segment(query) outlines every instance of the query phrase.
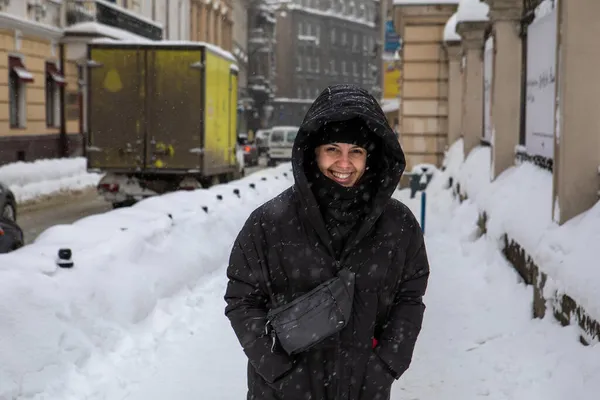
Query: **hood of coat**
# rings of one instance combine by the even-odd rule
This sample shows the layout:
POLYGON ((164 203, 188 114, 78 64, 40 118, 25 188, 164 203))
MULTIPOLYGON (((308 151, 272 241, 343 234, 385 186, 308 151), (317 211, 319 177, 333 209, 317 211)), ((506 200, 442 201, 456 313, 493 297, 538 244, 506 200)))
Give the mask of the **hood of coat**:
POLYGON ((341 84, 327 87, 312 104, 301 125, 295 140, 292 155, 292 165, 295 182, 294 189, 303 205, 306 213, 314 227, 323 239, 327 237, 318 208, 317 202, 310 188, 309 180, 306 174, 307 161, 313 156, 307 153, 314 152, 314 142, 318 140, 327 124, 356 119, 360 119, 376 144, 377 166, 373 171, 375 175, 370 199, 369 213, 355 238, 357 242, 366 233, 381 214, 399 182, 406 164, 404 154, 394 132, 389 125, 385 115, 375 98, 365 90, 355 85, 341 84), (321 222, 314 223, 315 218, 321 222))

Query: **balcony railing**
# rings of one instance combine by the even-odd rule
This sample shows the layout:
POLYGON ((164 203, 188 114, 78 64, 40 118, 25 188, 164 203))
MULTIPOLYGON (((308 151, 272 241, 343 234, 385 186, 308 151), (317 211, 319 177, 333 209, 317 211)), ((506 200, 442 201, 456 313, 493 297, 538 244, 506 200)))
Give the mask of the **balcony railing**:
POLYGON ((112 27, 121 29, 152 40, 162 40, 163 32, 161 25, 104 0, 66 0, 66 22, 68 26, 84 22, 97 22, 112 27))

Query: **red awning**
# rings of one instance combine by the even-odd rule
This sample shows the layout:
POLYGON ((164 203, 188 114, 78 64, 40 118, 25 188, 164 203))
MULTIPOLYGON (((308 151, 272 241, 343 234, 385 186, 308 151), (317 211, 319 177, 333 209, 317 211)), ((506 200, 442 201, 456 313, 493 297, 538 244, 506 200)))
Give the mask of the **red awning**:
POLYGON ((20 81, 24 83, 29 83, 34 82, 34 78, 32 73, 27 70, 21 59, 21 58, 13 56, 9 56, 9 69, 14 72, 20 81))
POLYGON ((56 63, 52 62, 47 62, 46 65, 46 72, 57 85, 62 86, 66 85, 66 81, 64 76, 57 66, 56 63))

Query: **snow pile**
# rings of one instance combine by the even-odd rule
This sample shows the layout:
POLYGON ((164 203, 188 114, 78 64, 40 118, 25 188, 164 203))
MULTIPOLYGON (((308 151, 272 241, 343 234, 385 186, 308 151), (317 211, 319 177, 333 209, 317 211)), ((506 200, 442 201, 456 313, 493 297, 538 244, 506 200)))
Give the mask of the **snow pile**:
POLYGON ((503 173, 493 182, 489 181, 490 159, 490 147, 480 147, 473 150, 463 164, 457 176, 461 189, 477 206, 480 211, 485 211, 488 217, 487 228, 489 235, 496 240, 500 240, 504 234, 518 243, 534 261, 536 265, 552 279, 552 285, 570 296, 594 318, 600 321, 600 296, 597 291, 600 284, 600 270, 597 266, 600 258, 600 249, 597 245, 600 241, 600 203, 591 209, 561 226, 557 225, 552 218, 552 173, 528 162, 511 168, 503 173))
POLYGON ((470 22, 489 21, 488 11, 489 13, 489 5, 479 0, 460 0, 457 12, 457 22, 470 22))
MULTIPOLYGON (((128 340, 133 332, 153 331, 146 339, 151 342, 162 335, 160 324, 169 321, 169 312, 163 309, 159 315, 155 313, 157 305, 181 291, 190 289, 205 275, 226 264, 233 240, 252 209, 290 186, 292 181, 290 166, 286 165, 254 174, 233 183, 190 192, 177 192, 144 200, 132 207, 84 218, 71 225, 56 226, 47 230, 31 245, 0 257, 0 395, 0 399, 27 399, 43 394, 58 399, 78 385, 81 369, 131 345, 128 340), (70 248, 73 254, 74 269, 60 269, 54 261, 60 248, 70 248)), ((103 373, 97 371, 84 380, 102 379, 103 373)), ((74 398, 85 398, 74 393, 74 398)))
POLYGON ((0 166, 0 181, 8 185, 15 195, 17 202, 24 202, 34 200, 46 196, 54 195, 61 192, 79 191, 87 188, 96 186, 102 175, 87 172, 86 159, 81 157, 75 158, 45 159, 32 162, 18 162, 0 166))

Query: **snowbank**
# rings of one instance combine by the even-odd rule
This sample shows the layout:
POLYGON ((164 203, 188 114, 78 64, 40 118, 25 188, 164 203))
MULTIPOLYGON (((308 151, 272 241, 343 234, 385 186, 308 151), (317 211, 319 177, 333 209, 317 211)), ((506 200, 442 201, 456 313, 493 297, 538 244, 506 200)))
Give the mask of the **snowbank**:
MULTIPOLYGON (((433 179, 429 187, 428 220, 426 243, 432 271, 425 299, 427 310, 410 369, 393 385, 391 399, 450 400, 462 399, 519 400, 565 399, 596 400, 600 385, 600 346, 584 347, 577 342, 578 331, 573 327, 562 328, 552 317, 533 319, 526 304, 532 295, 532 289, 519 281, 491 238, 477 235, 478 208, 469 200, 459 205, 447 188, 449 167, 433 179)), ((132 400, 199 399, 237 400, 246 397, 246 358, 223 311, 225 305, 223 297, 227 283, 224 263, 213 274, 205 276, 193 290, 183 290, 172 298, 159 304, 146 325, 129 335, 116 350, 104 359, 97 358, 69 380, 68 392, 43 396, 47 400, 91 400, 124 399, 132 400)), ((409 199, 409 190, 395 192, 394 197, 406 202, 415 214, 419 215, 419 200, 409 199)), ((184 250, 183 242, 178 248, 184 250)))
MULTIPOLYGON (((559 291, 566 293, 598 321, 600 321, 600 296, 597 291, 600 284, 600 269, 597 264, 600 256, 600 203, 591 209, 561 226, 552 221, 552 173, 528 162, 512 167, 499 176, 495 181, 489 182, 491 149, 487 147, 478 147, 471 152, 456 175, 462 192, 477 205, 480 211, 485 211, 488 217, 487 226, 488 234, 499 241, 505 233, 519 244, 533 260, 538 267, 550 277, 559 291)), ((457 143, 448 151, 454 155, 448 159, 448 164, 455 165, 463 156, 457 150, 463 143, 457 143)))
POLYGON ((0 395, 0 399, 24 398, 60 393, 73 384, 66 378, 77 379, 79 370, 99 358, 104 358, 126 344, 129 335, 145 327, 151 314, 160 301, 195 285, 201 277, 226 263, 233 240, 252 209, 280 192, 292 183, 290 164, 285 164, 277 168, 259 172, 233 183, 191 192, 177 192, 144 200, 130 208, 120 209, 82 219, 71 225, 56 226, 47 230, 31 245, 0 257, 0 395), (60 248, 70 248, 73 253, 74 269, 60 269, 54 261, 60 248))
POLYGON ((86 169, 86 158, 79 157, 77 158, 46 159, 29 162, 18 162, 0 166, 0 181, 8 185, 15 195, 17 202, 24 202, 34 200, 42 197, 54 195, 61 192, 79 191, 87 188, 96 186, 102 175, 94 173, 88 173, 86 169))

